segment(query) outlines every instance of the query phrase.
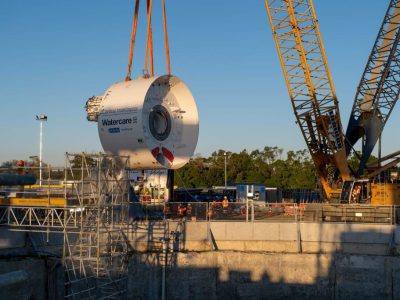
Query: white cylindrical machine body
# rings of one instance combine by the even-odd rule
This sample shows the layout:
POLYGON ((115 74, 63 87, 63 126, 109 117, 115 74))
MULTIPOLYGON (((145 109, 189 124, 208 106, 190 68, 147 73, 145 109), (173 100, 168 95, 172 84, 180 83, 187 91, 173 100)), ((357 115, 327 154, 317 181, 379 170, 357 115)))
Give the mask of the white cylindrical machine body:
POLYGON ((161 76, 116 83, 108 89, 101 102, 98 118, 98 129, 101 143, 105 151, 115 155, 126 156, 130 157, 130 168, 135 169, 177 169, 185 165, 194 153, 197 144, 199 128, 198 112, 195 101, 188 87, 176 76, 161 76))

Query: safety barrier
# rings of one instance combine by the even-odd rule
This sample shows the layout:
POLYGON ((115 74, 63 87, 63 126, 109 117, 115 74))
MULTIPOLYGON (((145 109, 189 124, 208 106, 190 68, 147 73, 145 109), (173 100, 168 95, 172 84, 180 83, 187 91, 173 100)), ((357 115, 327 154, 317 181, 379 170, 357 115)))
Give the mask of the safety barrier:
POLYGON ((136 219, 160 220, 162 219, 177 220, 184 219, 189 222, 206 221, 232 221, 255 222, 328 222, 382 224, 400 224, 400 207, 394 206, 347 205, 343 204, 333 204, 311 203, 298 204, 292 203, 269 203, 257 202, 249 200, 244 202, 229 202, 228 204, 221 202, 188 202, 144 203, 135 203, 131 204, 130 214, 131 218, 136 219))
POLYGON ((380 206, 358 205, 334 205, 330 204, 320 205, 310 204, 302 207, 301 204, 298 209, 302 211, 301 220, 304 221, 310 221, 314 222, 318 221, 329 222, 362 223, 396 224, 398 221, 399 212, 399 207, 391 206, 380 206))

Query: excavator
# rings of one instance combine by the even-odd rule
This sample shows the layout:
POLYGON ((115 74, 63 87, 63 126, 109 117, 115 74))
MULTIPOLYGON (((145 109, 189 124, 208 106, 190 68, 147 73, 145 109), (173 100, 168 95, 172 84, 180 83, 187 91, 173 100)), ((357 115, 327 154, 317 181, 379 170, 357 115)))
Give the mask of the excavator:
POLYGON ((324 47, 314 6, 313 0, 264 0, 284 76, 296 119, 313 160, 322 188, 327 200, 332 203, 346 203, 378 205, 400 205, 400 182, 398 181, 397 166, 400 162, 400 151, 381 157, 381 139, 384 128, 399 97, 400 89, 400 49, 398 48, 400 36, 400 0, 391 0, 357 90, 346 132, 343 131, 338 102, 324 47), (359 161, 359 165, 351 167, 348 160, 351 155, 356 156, 359 161), (371 162, 373 149, 379 143, 379 157, 371 162), (361 141, 361 151, 355 151, 355 145, 361 141))

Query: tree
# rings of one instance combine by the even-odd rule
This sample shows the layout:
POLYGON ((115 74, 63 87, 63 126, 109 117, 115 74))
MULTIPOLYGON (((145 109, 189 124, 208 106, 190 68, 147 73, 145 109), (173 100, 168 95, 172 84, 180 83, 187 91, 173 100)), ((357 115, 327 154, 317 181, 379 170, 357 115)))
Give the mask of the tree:
MULTIPOLYGON (((293 189, 297 188, 312 189, 316 187, 316 178, 314 165, 308 154, 307 150, 295 151, 288 151, 286 159, 282 159, 283 149, 276 147, 267 147, 261 150, 256 150, 249 152, 245 149, 238 153, 227 152, 228 156, 227 161, 227 181, 233 183, 259 183, 285 189, 293 189)), ((193 159, 184 167, 176 172, 176 181, 179 187, 202 187, 209 188, 216 185, 224 185, 224 156, 225 150, 221 149, 212 153, 210 157, 206 158, 199 156, 193 159)))
MULTIPOLYGON (((362 152, 360 151, 353 151, 350 156, 349 161, 348 159, 349 166, 352 171, 357 172, 358 169, 360 165, 360 157, 362 156, 362 152)), ((378 158, 373 155, 372 154, 369 158, 367 163, 370 163, 377 160, 378 158)))
POLYGON ((17 167, 17 164, 18 160, 9 160, 11 161, 6 161, 1 164, 0 167, 0 168, 9 169, 17 167))

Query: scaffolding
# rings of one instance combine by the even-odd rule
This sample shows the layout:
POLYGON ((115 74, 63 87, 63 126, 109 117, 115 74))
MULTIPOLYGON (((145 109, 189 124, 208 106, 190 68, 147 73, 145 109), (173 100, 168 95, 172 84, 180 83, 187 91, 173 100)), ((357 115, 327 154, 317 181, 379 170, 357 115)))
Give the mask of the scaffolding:
POLYGON ((48 193, 49 202, 47 206, 0 205, 0 226, 7 226, 10 230, 63 235, 63 242, 62 259, 65 270, 65 299, 122 299, 127 298, 127 275, 129 244, 127 239, 129 224, 129 179, 127 175, 128 158, 112 156, 100 153, 96 154, 71 154, 67 153, 63 184, 64 205, 60 206, 51 205, 51 195, 59 195, 61 189, 48 193))
POLYGON ((127 282, 128 244, 127 239, 128 231, 129 187, 126 172, 129 158, 115 157, 102 154, 92 155, 80 155, 66 154, 65 182, 69 182, 72 178, 73 185, 69 190, 65 184, 65 197, 80 204, 73 209, 81 213, 80 223, 77 231, 65 228, 64 237, 63 263, 66 270, 66 299, 120 299, 126 296, 127 282))

